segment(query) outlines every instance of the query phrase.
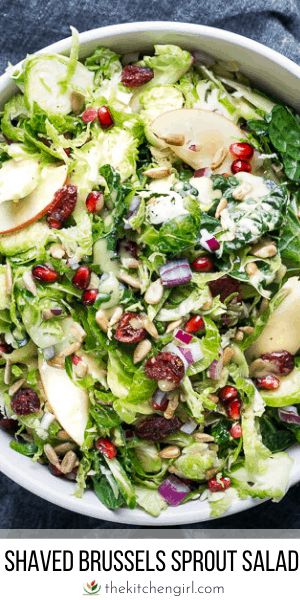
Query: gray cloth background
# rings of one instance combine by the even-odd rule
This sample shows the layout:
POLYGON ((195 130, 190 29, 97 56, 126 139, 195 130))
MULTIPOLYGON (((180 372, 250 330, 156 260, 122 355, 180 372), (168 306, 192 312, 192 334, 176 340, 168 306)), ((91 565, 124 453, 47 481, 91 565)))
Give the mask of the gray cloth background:
MULTIPOLYGON (((111 0, 107 3, 103 0, 0 0, 0 72, 4 70, 8 62, 16 63, 26 55, 69 35, 69 24, 75 25, 80 31, 116 23, 152 20, 170 20, 206 24, 230 30, 247 36, 263 43, 277 50, 300 64, 300 0, 209 0, 149 0, 111 0)), ((0 474, 0 528, 115 528, 119 526, 79 515, 57 507, 36 497, 9 480, 0 474)), ((244 528, 300 528, 300 486, 295 486, 280 504, 265 504, 244 513, 206 524, 195 525, 194 527, 239 529, 244 528)))

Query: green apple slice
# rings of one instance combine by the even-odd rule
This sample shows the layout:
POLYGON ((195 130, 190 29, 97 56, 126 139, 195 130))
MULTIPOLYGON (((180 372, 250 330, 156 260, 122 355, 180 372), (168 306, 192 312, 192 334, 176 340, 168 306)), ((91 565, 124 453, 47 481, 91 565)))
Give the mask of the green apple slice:
POLYGON ((17 160, 11 159, 4 162, 0 170, 0 204, 9 201, 17 201, 31 193, 38 185, 40 173, 40 165, 38 160, 29 158, 22 160, 17 160))
MULTIPOLYGON (((53 165, 48 165, 43 168, 40 175, 40 179, 38 184, 32 192, 17 202, 16 201, 2 202, 0 205, 0 234, 8 233, 22 229, 31 223, 41 218, 50 208, 53 201, 55 192, 64 185, 67 174, 67 168, 65 164, 58 167, 53 165)), ((18 177, 16 172, 16 178, 18 177)))
POLYGON ((258 357, 265 353, 269 353, 275 351, 286 350, 294 355, 300 349, 300 280, 296 277, 291 277, 284 285, 280 291, 286 292, 286 296, 276 309, 272 313, 263 331, 256 341, 251 345, 247 351, 247 357, 251 359, 258 357))
POLYGON ((231 121, 222 115, 209 111, 198 109, 180 109, 166 112, 158 116, 152 123, 150 128, 159 143, 163 140, 173 151, 179 158, 194 169, 209 167, 213 169, 214 173, 222 173, 230 171, 230 167, 233 159, 229 152, 229 146, 244 137, 240 129, 231 121), (172 139, 178 139, 182 135, 184 139, 184 145, 176 145, 172 144, 172 139))
POLYGON ((64 369, 56 368, 51 366, 41 358, 39 358, 39 370, 43 386, 47 400, 53 411, 57 419, 63 428, 76 443, 81 446, 84 440, 84 434, 88 418, 88 412, 89 404, 87 391, 75 385, 69 377, 64 369))

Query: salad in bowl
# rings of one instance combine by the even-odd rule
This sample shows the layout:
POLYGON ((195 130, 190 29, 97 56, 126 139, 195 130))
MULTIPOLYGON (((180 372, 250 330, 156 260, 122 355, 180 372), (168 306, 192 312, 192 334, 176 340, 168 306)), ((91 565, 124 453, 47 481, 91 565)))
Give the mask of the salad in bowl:
POLYGON ((78 36, 74 29, 70 56, 46 53, 27 57, 20 69, 9 68, 19 91, 4 104, 1 114, 0 167, 0 428, 10 435, 10 448, 47 467, 53 477, 70 479, 78 497, 89 487, 110 510, 140 507, 154 517, 169 507, 199 499, 210 503, 212 517, 222 515, 237 498, 280 499, 288 488, 292 460, 287 450, 300 440, 300 360, 297 356, 300 346, 300 238, 299 234, 300 120, 293 110, 253 89, 234 62, 217 62, 209 56, 173 45, 156 45, 152 54, 120 55, 102 46, 80 62, 78 36))

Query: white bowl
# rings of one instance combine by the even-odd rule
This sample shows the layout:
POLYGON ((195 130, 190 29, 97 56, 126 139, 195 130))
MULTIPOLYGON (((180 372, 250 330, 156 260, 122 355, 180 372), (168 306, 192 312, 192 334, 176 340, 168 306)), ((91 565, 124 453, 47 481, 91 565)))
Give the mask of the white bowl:
MULTIPOLYGON (((199 25, 168 22, 145 22, 110 26, 93 30, 80 34, 81 50, 82 58, 92 52, 97 45, 104 45, 122 53, 152 50, 153 44, 160 43, 174 43, 190 50, 202 50, 222 60, 238 60, 243 71, 257 87, 291 105, 300 112, 300 98, 298 93, 300 73, 300 67, 280 54, 252 40, 230 32, 199 25)), ((3 473, 31 492, 55 504, 76 512, 97 518, 120 523, 127 523, 144 526, 165 526, 189 524, 210 519, 208 503, 196 501, 174 508, 169 508, 156 519, 138 509, 133 510, 123 509, 113 512, 105 508, 91 491, 86 492, 82 500, 72 496, 74 488, 72 483, 52 476, 46 468, 38 464, 33 464, 29 459, 18 454, 9 448, 9 438, 4 432, 0 432, 0 444, 1 448, 0 467, 3 473)), ((17 89, 7 73, 0 77, 0 97, 2 105, 17 89)), ((294 464, 290 484, 292 485, 300 480, 300 447, 295 447, 289 452, 294 459, 294 464)), ((70 48, 70 37, 44 49, 40 52, 52 52, 67 53, 70 48)), ((259 502, 251 500, 237 501, 226 514, 232 514, 254 506, 259 502)), ((266 510, 272 509, 266 505, 266 510)))

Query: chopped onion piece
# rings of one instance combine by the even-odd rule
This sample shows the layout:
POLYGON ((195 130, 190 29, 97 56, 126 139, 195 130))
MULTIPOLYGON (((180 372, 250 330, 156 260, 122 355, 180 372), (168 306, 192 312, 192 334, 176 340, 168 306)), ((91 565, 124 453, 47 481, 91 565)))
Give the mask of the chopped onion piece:
POLYGON ((208 377, 214 380, 219 380, 221 376, 221 373, 223 368, 223 364, 222 360, 214 360, 211 364, 208 369, 208 377))
POLYGON ((131 229, 130 220, 131 218, 137 214, 140 205, 141 199, 136 196, 134 196, 130 204, 128 213, 127 217, 125 221, 124 228, 125 230, 131 229))
POLYGON ((173 287, 189 283, 192 277, 192 272, 190 268, 189 262, 185 259, 181 259, 169 262, 164 265, 160 268, 160 274, 163 286, 168 287, 173 287))
POLYGON ((178 329, 175 334, 175 338, 182 342, 182 343, 189 344, 191 341, 193 337, 192 335, 188 333, 181 329, 178 329))
POLYGON ((174 506, 178 506, 187 495, 190 491, 190 488, 178 478, 172 475, 171 475, 159 486, 158 490, 160 494, 166 501, 169 505, 174 506))
POLYGON ((216 237, 214 236, 205 229, 202 229, 200 232, 201 237, 200 238, 200 243, 203 248, 210 252, 214 252, 218 250, 220 247, 220 245, 216 237))
POLYGON ((180 431, 181 431, 187 434, 191 434, 194 432, 197 427, 197 423, 195 421, 191 420, 185 423, 180 427, 180 431))
POLYGON ((55 415, 49 412, 46 412, 43 416, 40 422, 41 427, 45 430, 47 431, 52 422, 55 420, 55 415))
POLYGON ((283 408, 279 408, 278 411, 278 415, 281 421, 286 423, 293 424, 300 424, 300 415, 299 415, 296 407, 291 405, 283 408))
POLYGON ((158 408, 161 408, 161 410, 164 410, 164 405, 166 402, 166 393, 158 389, 155 393, 152 398, 152 406, 155 407, 156 410, 158 410, 158 408))

